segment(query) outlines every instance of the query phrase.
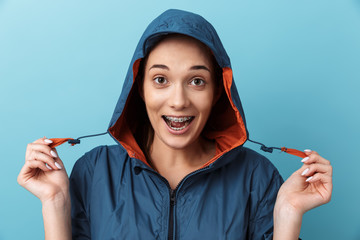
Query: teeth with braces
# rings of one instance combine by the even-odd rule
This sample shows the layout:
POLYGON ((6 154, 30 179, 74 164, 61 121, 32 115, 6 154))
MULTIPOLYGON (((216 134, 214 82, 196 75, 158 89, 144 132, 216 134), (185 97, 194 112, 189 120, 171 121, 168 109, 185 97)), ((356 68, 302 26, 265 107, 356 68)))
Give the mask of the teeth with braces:
POLYGON ((179 131, 185 128, 185 127, 188 125, 184 126, 180 128, 171 127, 171 126, 169 127, 176 131, 179 131))
POLYGON ((170 121, 177 122, 184 122, 189 120, 193 118, 191 117, 181 117, 183 118, 171 117, 165 116, 166 119, 170 121))
POLYGON ((163 117, 166 119, 168 126, 172 129, 176 131, 179 131, 185 129, 189 124, 189 122, 188 121, 193 119, 195 117, 169 117, 164 115, 163 117), (185 122, 184 126, 178 128, 176 127, 171 126, 171 123, 169 122, 185 122))

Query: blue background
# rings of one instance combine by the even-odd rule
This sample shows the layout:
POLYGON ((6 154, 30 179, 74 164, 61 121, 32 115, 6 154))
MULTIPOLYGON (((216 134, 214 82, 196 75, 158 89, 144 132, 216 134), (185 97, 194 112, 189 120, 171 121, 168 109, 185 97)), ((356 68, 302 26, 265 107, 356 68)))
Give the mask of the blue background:
MULTIPOLYGON (((107 127, 120 92, 133 51, 142 33, 151 20, 168 8, 178 8, 198 13, 210 21, 217 30, 232 61, 235 78, 243 104, 251 138, 273 146, 284 146, 302 149, 308 148, 316 150, 332 162, 334 169, 334 188, 332 202, 305 214, 301 234, 304 239, 360 239, 360 183, 359 178, 360 162, 357 152, 359 148, 360 96, 360 0, 305 0, 299 1, 283 0, 193 1, 110 1, 72 0, 52 1, 44 0, 22 1, 0 0, 0 179, 0 239, 44 239, 40 201, 17 184, 16 178, 24 162, 24 155, 27 143, 43 136, 52 137, 73 137, 106 131, 107 127)), ((69 174, 77 158, 99 144, 114 144, 109 135, 92 139, 84 140, 81 145, 73 147, 64 145, 57 148, 69 174)), ((285 179, 301 165, 299 158, 276 152, 272 154, 264 153, 278 168, 285 179)), ((255 144, 246 143, 250 148, 259 149, 255 144)))

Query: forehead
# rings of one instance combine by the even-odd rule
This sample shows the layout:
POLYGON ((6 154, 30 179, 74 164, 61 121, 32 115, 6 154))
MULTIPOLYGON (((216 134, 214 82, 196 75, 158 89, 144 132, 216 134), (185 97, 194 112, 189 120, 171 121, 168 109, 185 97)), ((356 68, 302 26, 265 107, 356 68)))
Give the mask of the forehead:
POLYGON ((183 35, 173 35, 165 38, 160 41, 150 52, 148 56, 148 63, 159 62, 166 64, 167 60, 169 63, 178 61, 191 63, 196 64, 204 64, 211 67, 211 53, 209 49, 206 45, 199 41, 190 37, 183 35))

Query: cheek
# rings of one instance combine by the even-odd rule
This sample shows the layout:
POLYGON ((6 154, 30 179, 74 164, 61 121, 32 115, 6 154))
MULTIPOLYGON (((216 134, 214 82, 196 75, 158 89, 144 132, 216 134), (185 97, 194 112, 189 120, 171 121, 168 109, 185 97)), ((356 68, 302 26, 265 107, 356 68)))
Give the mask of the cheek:
POLYGON ((157 94, 153 92, 145 92, 144 95, 144 100, 147 111, 148 109, 148 114, 153 114, 153 113, 161 108, 163 104, 164 100, 162 94, 157 94))
POLYGON ((213 104, 213 99, 214 95, 211 93, 204 93, 202 94, 196 94, 198 95, 194 97, 192 102, 195 105, 199 112, 200 112, 203 114, 208 115, 211 111, 213 104))

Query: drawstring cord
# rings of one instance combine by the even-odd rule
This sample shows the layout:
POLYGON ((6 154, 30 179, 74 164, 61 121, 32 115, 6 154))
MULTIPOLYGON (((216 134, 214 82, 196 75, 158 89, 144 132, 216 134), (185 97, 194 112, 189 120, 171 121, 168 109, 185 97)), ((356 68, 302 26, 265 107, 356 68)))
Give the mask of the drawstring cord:
POLYGON ((296 149, 292 149, 284 147, 278 148, 280 147, 268 147, 263 144, 259 142, 257 142, 249 139, 247 140, 256 144, 261 145, 260 149, 265 152, 267 152, 272 153, 274 149, 280 150, 280 151, 303 158, 305 158, 307 155, 303 152, 296 149))
MULTIPOLYGON (((268 147, 261 143, 249 139, 247 140, 251 142, 257 144, 261 146, 260 148, 262 151, 272 153, 274 149, 294 155, 299 157, 304 158, 307 156, 304 152, 294 149, 292 149, 284 147, 281 148, 277 147, 268 147)), ((54 141, 49 146, 52 148, 54 148, 66 142, 67 142, 73 146, 77 144, 80 144, 80 139, 86 138, 99 136, 107 134, 107 132, 104 132, 104 133, 82 136, 75 139, 71 138, 51 138, 50 140, 54 141)))
POLYGON ((72 140, 68 140, 68 143, 73 144, 78 144, 80 143, 80 139, 85 138, 94 137, 104 135, 108 133, 106 132, 97 134, 82 136, 77 138, 77 139, 72 140))
POLYGON ((268 147, 263 144, 259 142, 257 142, 249 139, 247 140, 256 144, 261 145, 260 149, 265 152, 267 152, 272 153, 274 149, 281 150, 283 149, 276 147, 268 147))
POLYGON ((54 148, 66 142, 67 142, 73 146, 77 144, 80 144, 80 139, 85 138, 94 137, 107 134, 107 132, 102 133, 90 135, 82 136, 75 139, 71 138, 53 138, 49 139, 53 142, 49 145, 52 148, 54 148))

